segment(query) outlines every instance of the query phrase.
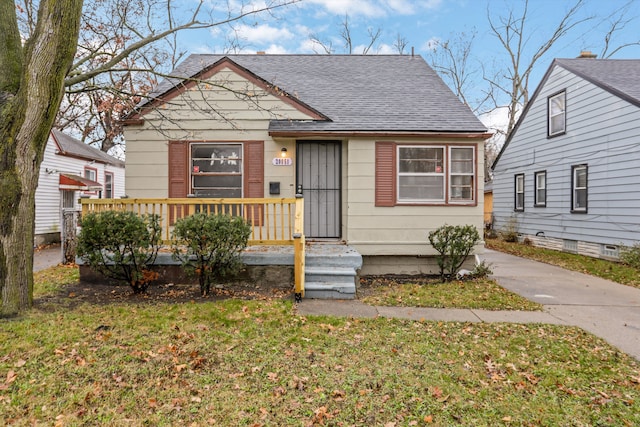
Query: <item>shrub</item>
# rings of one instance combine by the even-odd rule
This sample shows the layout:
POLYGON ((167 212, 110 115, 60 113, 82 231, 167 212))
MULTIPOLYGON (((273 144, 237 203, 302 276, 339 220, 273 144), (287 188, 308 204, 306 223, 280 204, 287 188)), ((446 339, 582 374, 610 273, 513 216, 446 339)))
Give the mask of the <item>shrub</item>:
POLYGON ((472 225, 458 226, 451 226, 445 225, 429 233, 428 238, 430 243, 439 254, 437 261, 440 271, 441 280, 448 281, 454 278, 467 257, 473 249, 474 245, 480 241, 480 237, 476 228, 472 225))
POLYGON ((512 216, 507 222, 501 231, 500 230, 500 235, 503 240, 507 242, 514 242, 512 243, 518 242, 518 227, 517 218, 512 216))
POLYGON ((85 215, 81 221, 82 230, 78 238, 77 254, 83 261, 97 272, 109 278, 124 281, 130 285, 135 293, 145 292, 150 282, 157 278, 157 273, 151 271, 150 267, 155 262, 160 244, 160 234, 159 215, 145 215, 141 217, 132 212, 120 211, 104 211, 85 215))
POLYGON ((620 248, 620 256, 619 254, 620 259, 623 263, 628 265, 636 269, 640 270, 640 243, 635 243, 632 247, 622 245, 620 248))
POLYGON ((187 272, 196 274, 198 278, 202 295, 206 296, 210 291, 210 284, 216 278, 221 278, 236 273, 242 264, 239 254, 246 246, 252 229, 243 218, 224 215, 208 215, 204 213, 198 213, 191 216, 183 218, 177 221, 174 228, 172 249, 174 258, 180 261, 187 272))
POLYGON ((474 269, 471 273, 472 277, 475 279, 486 278, 492 274, 493 274, 492 268, 491 270, 492 265, 491 263, 487 263, 486 260, 482 260, 481 262, 475 265, 474 269))

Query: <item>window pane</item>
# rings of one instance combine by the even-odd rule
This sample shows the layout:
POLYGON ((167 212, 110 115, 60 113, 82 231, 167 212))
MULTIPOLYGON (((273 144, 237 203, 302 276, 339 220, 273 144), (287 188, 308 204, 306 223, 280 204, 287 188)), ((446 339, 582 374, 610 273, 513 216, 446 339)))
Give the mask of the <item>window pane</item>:
POLYGON ((564 106, 564 98, 563 94, 560 94, 550 99, 550 114, 553 116, 563 113, 565 109, 564 106))
POLYGON ((458 175, 459 176, 451 176, 451 192, 450 196, 452 200, 473 200, 473 177, 466 175, 462 176, 458 175))
POLYGON ((578 188, 582 188, 586 187, 586 169, 582 168, 575 170, 575 187, 578 188))
POLYGON ((538 189, 537 192, 537 198, 536 203, 539 204, 545 204, 546 202, 546 190, 542 189, 538 189))
POLYGON ((439 176, 399 176, 399 200, 444 200, 444 178, 439 176))
POLYGON ((241 157, 242 150, 240 144, 217 144, 213 145, 205 144, 196 144, 192 146, 192 168, 193 173, 204 173, 208 172, 219 173, 240 173, 242 160, 241 157))
POLYGON ((214 176, 205 175, 203 176, 194 176, 194 180, 193 180, 195 188, 201 187, 220 188, 241 188, 242 181, 242 177, 240 175, 214 176))
POLYGON ((574 204, 574 208, 577 209, 585 209, 587 205, 587 193, 586 189, 579 189, 575 191, 574 204))
POLYGON ((548 111, 549 119, 549 134, 551 135, 564 132, 565 130, 565 94, 561 93, 549 99, 548 111))
POLYGON ((443 149, 441 148, 413 147, 399 147, 399 173, 443 173, 443 149))
POLYGON ((467 173, 472 174, 474 169, 473 158, 473 148, 451 148, 451 173, 467 173))

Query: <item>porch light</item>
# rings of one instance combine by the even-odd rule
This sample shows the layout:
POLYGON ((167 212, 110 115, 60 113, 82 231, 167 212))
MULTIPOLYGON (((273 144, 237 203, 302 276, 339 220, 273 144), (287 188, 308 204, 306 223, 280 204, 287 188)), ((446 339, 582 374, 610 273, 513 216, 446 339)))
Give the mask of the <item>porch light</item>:
POLYGON ((287 148, 283 147, 281 150, 281 156, 282 158, 286 158, 287 156, 287 148))

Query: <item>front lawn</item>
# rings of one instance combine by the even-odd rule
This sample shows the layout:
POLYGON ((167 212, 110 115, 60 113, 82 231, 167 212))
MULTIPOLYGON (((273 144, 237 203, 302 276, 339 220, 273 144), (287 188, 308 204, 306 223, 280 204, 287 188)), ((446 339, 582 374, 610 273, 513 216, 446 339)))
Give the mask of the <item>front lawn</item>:
POLYGON ((276 298, 264 300, 231 299, 179 303, 148 302, 59 305, 49 302, 16 319, 0 320, 0 413, 7 425, 125 425, 130 426, 159 425, 333 426, 508 425, 640 425, 640 364, 601 340, 577 328, 535 324, 531 325, 414 321, 391 319, 360 319, 300 316, 291 300, 276 298))
POLYGON ((385 276, 361 280, 360 292, 364 294, 360 299, 369 305, 450 308, 462 308, 492 310, 511 310, 534 311, 542 310, 542 305, 528 300, 499 286, 493 279, 478 279, 443 283, 437 280, 420 280, 409 278, 401 280, 392 280, 385 276))

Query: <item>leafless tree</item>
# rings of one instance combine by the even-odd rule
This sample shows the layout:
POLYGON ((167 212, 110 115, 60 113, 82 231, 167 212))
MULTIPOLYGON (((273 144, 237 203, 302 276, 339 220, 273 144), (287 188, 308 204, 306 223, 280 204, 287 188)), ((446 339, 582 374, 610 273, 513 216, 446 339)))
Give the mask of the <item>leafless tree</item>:
POLYGON ((636 46, 640 45, 640 37, 636 39, 618 44, 614 48, 612 45, 617 35, 639 18, 630 14, 631 7, 634 3, 634 0, 631 0, 608 16, 604 21, 608 28, 604 36, 603 47, 598 57, 605 58, 610 58, 621 50, 631 46, 636 46))
POLYGON ((33 2, 0 0, 0 207, 0 317, 14 315, 31 306, 33 299, 33 254, 35 207, 35 191, 48 137, 55 120, 65 90, 71 93, 87 93, 99 111, 105 99, 98 95, 102 89, 107 94, 132 94, 137 84, 134 75, 145 72, 155 74, 153 59, 136 56, 141 52, 153 52, 153 44, 169 40, 180 31, 226 25, 300 0, 275 0, 258 9, 242 7, 234 13, 227 11, 222 18, 204 12, 205 0, 198 1, 190 15, 180 21, 172 0, 101 0, 95 2, 114 5, 114 17, 106 17, 83 9, 83 0, 41 0, 33 2), (81 26, 92 25, 96 38, 79 38, 81 26), (100 28, 101 19, 112 19, 122 24, 122 28, 100 28), (141 22, 147 25, 134 25, 128 16, 139 16, 141 22), (145 3, 150 7, 140 9, 145 3))
MULTIPOLYGON (((190 5, 169 0, 85 0, 82 16, 77 52, 72 67, 65 80, 65 95, 54 127, 69 131, 87 143, 94 145, 106 152, 122 142, 122 131, 121 118, 126 116, 149 90, 157 84, 159 76, 166 74, 184 57, 185 52, 178 49, 177 36, 180 31, 230 26, 254 16, 261 16, 285 4, 295 3, 301 0, 272 0, 257 8, 247 1, 235 3, 222 2, 218 4, 201 0, 190 5)), ((18 18, 22 34, 29 35, 34 27, 35 8, 39 5, 37 0, 20 0, 18 18)))
MULTIPOLYGON (((361 52, 355 52, 356 46, 353 39, 351 25, 349 21, 349 16, 345 15, 343 20, 340 23, 340 28, 339 35, 343 45, 342 53, 351 54, 361 54, 365 55, 370 53, 374 49, 382 34, 382 29, 380 28, 375 29, 371 28, 367 28, 367 44, 363 47, 361 52)), ((320 49, 320 53, 314 49, 315 53, 332 54, 336 53, 336 50, 331 39, 326 40, 315 34, 310 34, 309 37, 315 47, 316 46, 320 49)))
POLYGON ((491 12, 487 9, 487 17, 491 32, 498 40, 507 58, 507 65, 502 71, 491 76, 484 75, 486 80, 490 87, 493 99, 500 100, 507 98, 508 120, 506 131, 507 135, 514 128, 520 109, 529 102, 529 81, 531 74, 538 62, 551 48, 559 40, 564 37, 574 28, 582 23, 593 19, 593 16, 578 18, 578 13, 584 5, 584 0, 577 0, 565 13, 549 35, 535 48, 532 55, 527 44, 531 35, 528 25, 529 0, 524 0, 522 12, 517 14, 513 8, 508 9, 507 14, 496 19, 491 17, 491 12))

